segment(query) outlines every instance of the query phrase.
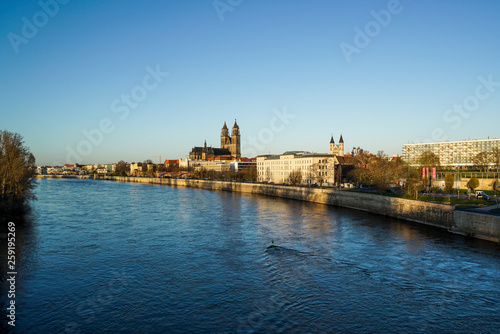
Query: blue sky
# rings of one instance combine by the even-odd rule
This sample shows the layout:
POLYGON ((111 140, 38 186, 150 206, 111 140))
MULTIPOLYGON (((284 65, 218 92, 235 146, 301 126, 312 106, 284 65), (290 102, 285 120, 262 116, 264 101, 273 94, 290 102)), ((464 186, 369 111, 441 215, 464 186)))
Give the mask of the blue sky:
POLYGON ((237 118, 242 138, 242 153, 247 156, 296 150, 328 152, 330 135, 336 140, 343 134, 347 151, 359 146, 374 153, 382 149, 388 154, 401 154, 402 145, 409 142, 498 138, 500 99, 500 19, 500 1, 325 1, 321 0, 275 1, 267 0, 75 1, 61 0, 21 1, 1 1, 0 46, 0 128, 21 134, 37 159, 37 164, 92 163, 111 163, 119 160, 132 161, 184 158, 193 146, 201 146, 206 138, 208 146, 220 147, 219 134, 224 121, 231 127, 237 118))

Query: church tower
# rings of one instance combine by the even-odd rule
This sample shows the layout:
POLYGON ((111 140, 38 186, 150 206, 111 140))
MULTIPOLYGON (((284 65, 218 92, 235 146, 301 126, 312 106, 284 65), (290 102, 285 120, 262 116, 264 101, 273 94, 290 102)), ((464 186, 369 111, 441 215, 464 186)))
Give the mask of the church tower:
POLYGON ((344 141, 342 135, 343 134, 341 134, 339 142, 339 151, 338 155, 340 156, 344 156, 344 141))
POLYGON ((337 144, 336 146, 332 134, 330 142, 330 154, 333 154, 339 156, 344 156, 344 142, 343 137, 341 134, 340 138, 338 146, 337 144))
POLYGON ((229 149, 229 146, 231 142, 231 137, 230 139, 228 129, 225 121, 224 123, 221 134, 221 142, 220 147, 229 149))
POLYGON ((241 143, 240 139, 239 126, 237 125, 236 118, 235 121, 233 128, 232 127, 231 142, 230 151, 232 156, 239 158, 241 157, 241 143))
POLYGON ((333 138, 333 134, 331 137, 330 144, 330 154, 335 154, 336 150, 335 143, 333 138))

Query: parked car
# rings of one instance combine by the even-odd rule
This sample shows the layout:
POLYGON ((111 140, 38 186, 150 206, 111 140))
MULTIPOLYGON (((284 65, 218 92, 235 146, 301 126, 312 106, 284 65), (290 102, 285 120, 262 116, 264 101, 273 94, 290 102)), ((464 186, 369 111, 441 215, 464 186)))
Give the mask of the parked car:
POLYGON ((491 200, 489 199, 491 199, 489 195, 486 194, 482 191, 477 191, 471 196, 477 199, 491 200))

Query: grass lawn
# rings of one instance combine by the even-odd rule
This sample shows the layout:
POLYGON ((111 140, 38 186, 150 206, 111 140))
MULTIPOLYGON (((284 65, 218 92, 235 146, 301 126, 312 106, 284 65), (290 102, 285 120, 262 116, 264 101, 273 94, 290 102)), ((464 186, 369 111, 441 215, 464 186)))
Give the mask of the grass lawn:
MULTIPOLYGON (((453 198, 451 200, 447 197, 418 196, 418 200, 420 201, 436 203, 441 204, 452 204, 463 208, 467 208, 471 209, 488 206, 496 204, 496 201, 487 201, 479 199, 453 198)), ((391 194, 380 194, 377 192, 369 192, 358 190, 348 190, 350 191, 373 194, 374 195, 379 195, 391 197, 395 197, 415 200, 415 198, 407 195, 391 194)))
MULTIPOLYGON (((462 199, 443 197, 421 196, 417 198, 420 201, 430 202, 442 204, 453 204, 465 208, 475 208, 493 205, 497 203, 493 201, 489 201, 474 199, 462 199)), ((407 195, 403 195, 402 198, 411 199, 415 199, 410 197, 407 195)))

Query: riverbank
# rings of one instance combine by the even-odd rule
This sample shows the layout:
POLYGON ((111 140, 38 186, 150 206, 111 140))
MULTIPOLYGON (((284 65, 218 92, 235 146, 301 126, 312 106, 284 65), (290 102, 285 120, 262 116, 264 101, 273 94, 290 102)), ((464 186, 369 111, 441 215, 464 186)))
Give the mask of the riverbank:
POLYGON ((340 190, 283 186, 264 184, 188 179, 148 178, 103 176, 103 180, 165 185, 177 187, 189 187, 202 189, 257 194, 286 198, 360 210, 442 228, 453 233, 496 242, 500 242, 500 216, 491 215, 482 213, 458 210, 452 205, 438 204, 406 199, 340 190))

